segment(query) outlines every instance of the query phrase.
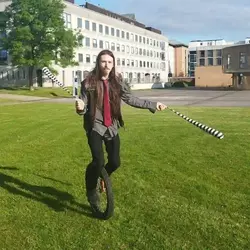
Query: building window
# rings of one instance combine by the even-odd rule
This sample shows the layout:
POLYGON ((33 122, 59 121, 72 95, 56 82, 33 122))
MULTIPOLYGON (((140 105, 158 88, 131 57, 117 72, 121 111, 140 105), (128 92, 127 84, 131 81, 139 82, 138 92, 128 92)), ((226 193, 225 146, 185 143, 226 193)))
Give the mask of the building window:
POLYGON ((125 33, 126 32, 122 31, 122 38, 125 38, 125 33))
POLYGON ((120 30, 118 28, 116 31, 116 36, 119 37, 120 37, 120 30))
POLYGON ((105 26, 105 34, 108 35, 109 35, 109 27, 107 26, 105 26))
POLYGON ((96 31, 96 23, 92 23, 92 30, 95 31, 96 31))
POLYGON ((217 61, 217 65, 222 65, 222 59, 221 58, 217 58, 216 61, 217 61))
POLYGON ((221 57, 222 55, 222 51, 221 50, 217 50, 216 53, 217 57, 221 57))
POLYGON ((199 64, 199 66, 205 66, 205 59, 203 58, 204 59, 200 59, 199 64))
POLYGON ((205 52, 206 51, 202 50, 200 52, 200 57, 205 57, 205 52))
POLYGON ((90 28, 90 24, 88 20, 85 20, 85 29, 89 30, 90 28))
POLYGON ((96 63, 97 56, 95 55, 93 55, 93 63, 96 63))
POLYGON ((7 60, 7 51, 5 50, 0 50, 0 62, 8 61, 7 60))
POLYGON ((79 53, 78 56, 78 60, 79 62, 83 62, 83 54, 79 53))
POLYGON ((227 56, 227 69, 230 69, 231 67, 231 56, 229 53, 227 56))
POLYGON ((117 58, 117 66, 120 66, 120 58, 117 58))
POLYGON ((90 63, 90 55, 88 53, 86 56, 86 63, 90 63))
POLYGON ((129 41, 129 33, 127 31, 126 35, 126 37, 129 41))
POLYGON ((208 50, 207 53, 207 57, 213 57, 213 50, 208 50))
POLYGON ((213 58, 208 58, 208 66, 212 66, 213 64, 213 58))
POLYGON ((101 40, 99 40, 99 48, 103 48, 103 41, 101 40))
POLYGON ((93 39, 93 48, 97 48, 97 40, 95 39, 93 39))
POLYGON ((85 45, 86 47, 90 47, 90 38, 86 37, 85 40, 85 45))
POLYGON ((65 13, 64 14, 64 18, 65 26, 68 28, 72 28, 71 18, 71 14, 65 13))
POLYGON ((246 68, 247 64, 246 55, 246 53, 240 52, 240 61, 239 59, 240 66, 239 64, 240 68, 246 68))
POLYGON ((122 66, 125 66, 125 59, 123 57, 122 62, 122 66))
POLYGON ((111 50, 114 51, 115 51, 115 43, 111 43, 111 50))
POLYGON ((125 45, 122 45, 121 50, 123 52, 125 52, 125 45))
POLYGON ((127 59, 127 66, 130 66, 130 61, 131 60, 127 59))
POLYGON ((102 33, 103 33, 103 25, 99 24, 99 32, 102 33))
POLYGON ((117 44, 117 52, 120 52, 120 44, 117 44))
POLYGON ((115 36, 115 32, 114 28, 111 28, 111 35, 114 36, 115 36))
POLYGON ((109 49, 109 42, 106 41, 105 44, 105 49, 109 49))
POLYGON ((82 18, 77 18, 77 28, 82 28, 82 18))
POLYGON ((130 47, 129 46, 125 47, 127 48, 127 53, 130 53, 130 47))

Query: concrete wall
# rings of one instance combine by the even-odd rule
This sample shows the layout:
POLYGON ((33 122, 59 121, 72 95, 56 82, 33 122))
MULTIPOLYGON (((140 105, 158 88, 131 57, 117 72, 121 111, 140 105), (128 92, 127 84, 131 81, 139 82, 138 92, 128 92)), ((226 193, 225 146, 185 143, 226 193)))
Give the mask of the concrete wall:
POLYGON ((232 75, 230 74, 224 74, 221 66, 207 66, 205 67, 196 67, 195 70, 195 86, 200 87, 227 87, 232 85, 232 75))

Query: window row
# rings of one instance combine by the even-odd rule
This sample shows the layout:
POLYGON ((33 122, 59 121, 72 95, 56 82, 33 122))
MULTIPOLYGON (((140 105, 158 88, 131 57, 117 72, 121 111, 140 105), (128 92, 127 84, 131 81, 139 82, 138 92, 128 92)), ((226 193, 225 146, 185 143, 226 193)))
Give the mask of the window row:
POLYGON ((3 71, 5 72, 1 71, 0 74, 0 80, 15 80, 13 79, 22 80, 27 79, 27 77, 26 70, 24 69, 20 70, 13 71, 15 70, 7 71, 3 71))
MULTIPOLYGON (((159 69, 164 67, 161 65, 165 65, 165 63, 160 63, 137 60, 121 58, 117 58, 116 61, 116 66, 135 67, 152 68, 159 69)), ((85 59, 84 61, 84 56, 82 53, 78 53, 78 62, 80 63, 84 63, 95 64, 97 56, 95 55, 92 56, 92 61, 90 54, 86 54, 85 59)))
MULTIPOLYGON (((165 42, 163 41, 159 41, 155 39, 149 38, 129 32, 116 28, 101 24, 97 24, 96 22, 91 22, 88 20, 84 20, 84 23, 82 18, 77 17, 77 28, 82 29, 82 28, 103 34, 108 35, 119 38, 125 39, 130 41, 135 42, 141 43, 160 48, 164 50, 165 50, 165 42)), ((64 13, 64 17, 65 25, 68 28, 72 28, 72 25, 71 14, 67 13, 64 13)))
MULTIPOLYGON (((120 71, 122 72, 119 72, 124 80, 130 83, 147 83, 160 81, 161 74, 159 73, 153 73, 135 72, 126 72, 120 71)), ((89 73, 89 71, 83 71, 79 70, 78 69, 77 74, 81 81, 86 78, 89 73)), ((72 73, 73 77, 75 76, 75 72, 73 71, 72 73)), ((64 70, 62 75, 64 76, 65 74, 64 70)), ((63 81, 64 83, 64 80, 63 81)))
MULTIPOLYGON (((250 64, 250 61, 246 60, 248 59, 247 57, 247 53, 243 52, 239 52, 239 59, 238 63, 240 64, 238 64, 240 69, 244 69, 249 68, 250 64)), ((232 64, 231 60, 231 56, 229 53, 227 56, 227 69, 231 69, 231 64, 232 64)))
POLYGON ((91 45, 92 45, 92 48, 108 49, 109 50, 131 54, 146 56, 160 58, 163 60, 165 60, 165 52, 158 52, 150 50, 142 49, 143 48, 134 47, 127 45, 121 45, 118 43, 115 44, 114 42, 103 41, 103 40, 92 39, 92 44, 91 43, 91 41, 89 37, 84 37, 80 44, 80 45, 84 45, 87 47, 91 47, 91 45), (85 44, 83 44, 83 39, 85 42, 85 44))

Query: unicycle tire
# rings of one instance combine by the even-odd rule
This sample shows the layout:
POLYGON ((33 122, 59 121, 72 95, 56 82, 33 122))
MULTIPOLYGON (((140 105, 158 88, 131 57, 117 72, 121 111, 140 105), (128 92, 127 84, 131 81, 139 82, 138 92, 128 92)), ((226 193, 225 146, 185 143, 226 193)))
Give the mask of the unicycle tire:
POLYGON ((114 212, 114 200, 112 188, 112 184, 109 176, 104 167, 101 172, 100 176, 98 179, 97 188, 97 192, 100 199, 100 204, 93 212, 95 217, 106 220, 113 216, 114 212), (103 181, 104 185, 105 191, 101 190, 103 189, 103 186, 101 186, 101 180, 103 181))

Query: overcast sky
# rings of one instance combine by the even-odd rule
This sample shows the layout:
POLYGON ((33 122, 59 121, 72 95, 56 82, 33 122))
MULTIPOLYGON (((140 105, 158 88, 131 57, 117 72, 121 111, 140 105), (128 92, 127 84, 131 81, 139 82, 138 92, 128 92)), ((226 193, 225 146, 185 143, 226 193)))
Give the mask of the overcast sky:
MULTIPOLYGON (((170 39, 174 39, 187 44, 190 40, 205 39, 224 39, 228 41, 234 41, 243 40, 250 35, 250 0, 149 0, 92 0, 88 2, 109 10, 120 14, 131 13, 135 13, 137 21, 144 23, 145 25, 154 27, 159 29, 170 39)), ((82 0, 75 0, 77 4, 83 4, 86 2, 82 0)))

